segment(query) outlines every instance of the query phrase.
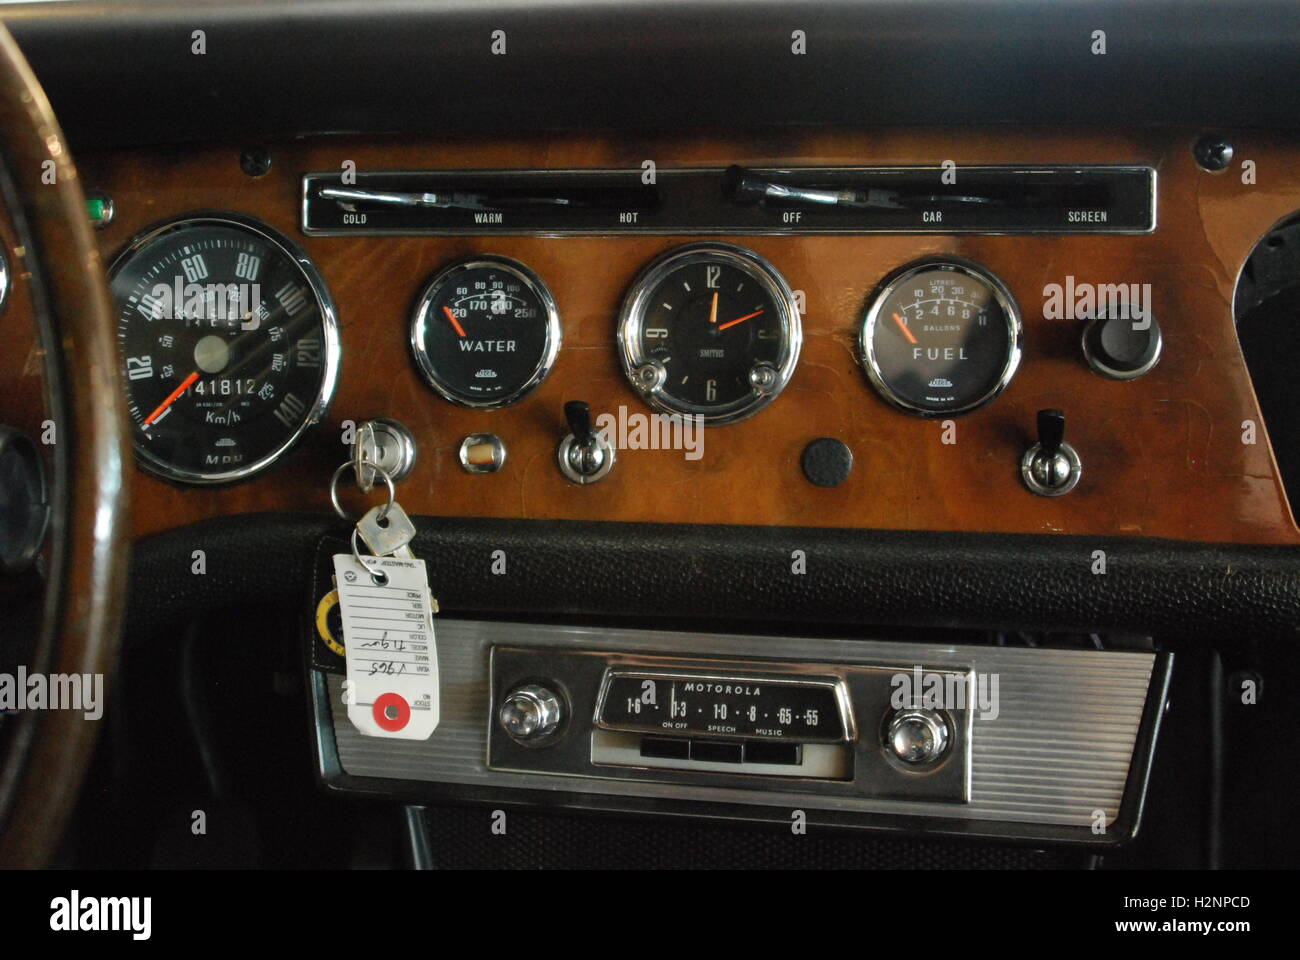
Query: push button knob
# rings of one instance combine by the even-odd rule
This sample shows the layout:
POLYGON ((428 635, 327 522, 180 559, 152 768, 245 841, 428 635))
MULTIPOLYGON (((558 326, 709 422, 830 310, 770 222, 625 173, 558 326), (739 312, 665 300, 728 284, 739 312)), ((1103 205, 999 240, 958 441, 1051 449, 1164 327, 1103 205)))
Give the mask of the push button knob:
POLYGON ((1065 417, 1062 411, 1055 409, 1047 409, 1038 411, 1037 420, 1038 441, 1026 450, 1021 463, 1022 480, 1031 491, 1042 496, 1059 496, 1069 492, 1078 484, 1082 469, 1080 457, 1073 447, 1064 441, 1065 417))
POLYGON ((908 765, 923 766, 936 763, 946 754, 950 741, 949 728, 942 715, 933 710, 917 708, 900 711, 892 717, 886 729, 885 738, 886 748, 900 761, 908 765))
POLYGON ((1092 369, 1103 376, 1120 380, 1135 379, 1150 371, 1159 360, 1162 349, 1162 337, 1160 327, 1154 316, 1149 313, 1144 317, 1117 316, 1113 317, 1099 316, 1091 321, 1084 331, 1082 345, 1085 358, 1092 369))
POLYGON ((563 707, 559 696, 548 688, 539 684, 526 684, 513 689, 502 703, 498 713, 498 720, 501 726, 510 737, 518 742, 535 744, 545 740, 557 730, 563 717, 563 707))

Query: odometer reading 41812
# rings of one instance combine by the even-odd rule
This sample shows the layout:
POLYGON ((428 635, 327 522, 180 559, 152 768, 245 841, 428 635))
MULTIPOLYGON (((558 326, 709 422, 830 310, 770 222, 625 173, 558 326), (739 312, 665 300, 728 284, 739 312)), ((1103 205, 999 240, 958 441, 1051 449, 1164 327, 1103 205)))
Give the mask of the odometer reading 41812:
POLYGON ((315 267, 291 242, 259 222, 231 214, 207 214, 180 219, 150 231, 133 241, 112 267, 109 276, 117 313, 119 350, 138 460, 144 468, 174 481, 196 483, 222 483, 244 478, 274 463, 326 410, 338 378, 339 344, 333 305, 315 267))

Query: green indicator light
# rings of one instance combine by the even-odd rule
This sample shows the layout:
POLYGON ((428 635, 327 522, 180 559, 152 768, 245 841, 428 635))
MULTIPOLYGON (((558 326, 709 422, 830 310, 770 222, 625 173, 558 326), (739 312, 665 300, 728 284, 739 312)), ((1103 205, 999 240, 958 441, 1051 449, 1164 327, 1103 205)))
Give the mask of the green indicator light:
POLYGON ((87 212, 92 225, 96 227, 103 227, 111 221, 113 216, 113 205, 111 199, 101 193, 91 193, 86 196, 87 212))

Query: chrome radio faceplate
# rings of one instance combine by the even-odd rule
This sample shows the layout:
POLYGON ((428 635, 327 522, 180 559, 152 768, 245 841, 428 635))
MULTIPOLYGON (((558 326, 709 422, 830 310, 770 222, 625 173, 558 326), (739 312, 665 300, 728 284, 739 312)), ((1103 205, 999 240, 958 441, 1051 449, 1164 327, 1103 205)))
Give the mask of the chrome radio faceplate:
POLYGON ((427 741, 385 740, 362 736, 347 720, 340 675, 313 673, 321 777, 334 789, 433 801, 460 798, 649 813, 691 814, 789 822, 792 811, 803 811, 812 822, 937 832, 1109 843, 1133 834, 1167 685, 1170 656, 1142 652, 1010 647, 927 641, 825 639, 438 619, 437 645, 442 688, 442 722, 427 741), (790 697, 803 685, 831 693, 843 730, 825 722, 825 692, 816 704, 790 697), (627 697, 643 695, 648 680, 660 709, 628 714, 627 697), (683 702, 705 721, 674 728, 671 713, 683 702), (909 696, 921 692, 920 711, 896 696, 903 678, 910 678, 909 696), (938 750, 935 765, 906 763, 901 755, 938 750), (794 724, 795 708, 818 710, 818 724, 794 724), (723 690, 671 688, 684 680, 723 684, 723 690), (755 726, 729 723, 739 708, 747 718, 752 707, 755 726), (966 696, 959 710, 943 697, 966 696), (927 683, 940 700, 925 701, 927 683), (789 723, 772 713, 790 708, 789 723), (724 704, 728 717, 709 715, 724 704))

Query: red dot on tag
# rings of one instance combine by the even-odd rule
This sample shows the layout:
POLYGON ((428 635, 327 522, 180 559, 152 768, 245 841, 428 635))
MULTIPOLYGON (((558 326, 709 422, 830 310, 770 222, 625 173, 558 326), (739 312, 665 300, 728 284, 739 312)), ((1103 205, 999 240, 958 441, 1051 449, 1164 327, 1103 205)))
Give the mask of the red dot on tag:
POLYGON ((385 731, 394 732, 402 729, 410 722, 411 710, 406 700, 398 694, 389 692, 377 697, 372 708, 374 718, 379 727, 385 731))

